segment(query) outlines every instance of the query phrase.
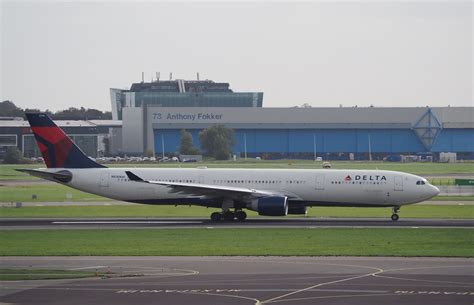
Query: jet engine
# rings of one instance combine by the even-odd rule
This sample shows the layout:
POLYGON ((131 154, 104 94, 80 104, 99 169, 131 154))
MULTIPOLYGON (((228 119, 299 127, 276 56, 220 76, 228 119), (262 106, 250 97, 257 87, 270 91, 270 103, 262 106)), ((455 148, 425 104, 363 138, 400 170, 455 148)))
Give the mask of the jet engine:
POLYGON ((247 207, 252 210, 257 211, 259 215, 266 216, 286 216, 288 213, 288 208, 287 197, 280 197, 274 196, 276 197, 266 197, 260 198, 253 200, 251 204, 247 207))

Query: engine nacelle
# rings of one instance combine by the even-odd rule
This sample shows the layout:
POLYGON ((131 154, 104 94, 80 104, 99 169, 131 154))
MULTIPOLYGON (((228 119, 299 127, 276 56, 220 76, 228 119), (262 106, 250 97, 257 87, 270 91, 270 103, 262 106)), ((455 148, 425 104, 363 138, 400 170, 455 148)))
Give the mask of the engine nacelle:
POLYGON ((288 206, 287 197, 264 197, 252 201, 248 208, 255 211, 260 215, 265 216, 286 216, 288 213, 288 206))
POLYGON ((307 207, 305 206, 299 206, 297 207, 289 207, 288 210, 288 214, 301 215, 306 215, 307 213, 307 207))

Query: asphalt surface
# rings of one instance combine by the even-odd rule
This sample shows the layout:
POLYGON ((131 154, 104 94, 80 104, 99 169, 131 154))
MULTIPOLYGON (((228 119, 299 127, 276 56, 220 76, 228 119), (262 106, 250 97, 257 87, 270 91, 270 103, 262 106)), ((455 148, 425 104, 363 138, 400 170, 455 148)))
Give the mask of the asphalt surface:
POLYGON ((8 281, 0 282, 0 304, 64 305, 127 304, 268 304, 305 304, 392 305, 428 304, 432 305, 459 304, 472 305, 474 296, 474 260, 466 258, 392 258, 302 257, 5 257, 0 259, 0 268, 35 268, 85 270, 96 270, 109 272, 112 277, 70 280, 8 281))
POLYGON ((233 228, 240 227, 262 227, 280 228, 291 227, 372 227, 376 228, 381 227, 390 227, 394 228, 401 227, 417 228, 422 227, 449 228, 474 228, 474 219, 457 219, 453 220, 447 219, 401 219, 394 222, 389 219, 379 218, 303 218, 250 218, 243 222, 236 221, 228 222, 213 222, 205 218, 105 218, 101 219, 81 218, 72 218, 60 219, 56 218, 48 219, 0 219, 0 226, 1 230, 8 229, 81 229, 120 228, 199 228, 220 227, 224 228, 229 227, 233 228))

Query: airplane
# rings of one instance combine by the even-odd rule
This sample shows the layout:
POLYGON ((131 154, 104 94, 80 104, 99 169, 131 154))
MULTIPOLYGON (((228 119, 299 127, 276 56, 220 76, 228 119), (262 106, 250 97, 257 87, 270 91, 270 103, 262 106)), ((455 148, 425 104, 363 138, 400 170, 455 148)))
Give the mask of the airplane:
POLYGON ((370 207, 392 207, 391 219, 396 222, 399 218, 398 212, 401 206, 427 200, 439 194, 439 189, 431 184, 424 178, 412 174, 395 171, 379 170, 309 169, 235 169, 198 167, 192 168, 109 168, 96 162, 84 154, 63 131, 44 113, 25 113, 47 167, 36 169, 17 169, 18 171, 52 181, 86 192, 109 198, 128 202, 153 205, 196 205, 206 207, 219 208, 222 212, 214 212, 209 216, 213 222, 238 220, 243 222, 247 216, 245 209, 255 211, 260 215, 267 216, 306 215, 308 207, 317 206, 370 207))

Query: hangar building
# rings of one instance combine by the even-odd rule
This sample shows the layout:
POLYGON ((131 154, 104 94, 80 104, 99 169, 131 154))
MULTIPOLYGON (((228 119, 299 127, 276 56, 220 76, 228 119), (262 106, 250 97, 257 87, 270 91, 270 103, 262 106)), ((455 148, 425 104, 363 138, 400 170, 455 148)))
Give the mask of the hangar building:
POLYGON ((139 107, 123 107, 122 149, 124 153, 140 154, 147 150, 154 151, 156 155, 177 153, 179 149, 181 129, 185 129, 192 133, 195 147, 200 147, 198 132, 214 124, 222 124, 235 130, 234 154, 243 157, 261 157, 265 159, 293 158, 312 159, 316 156, 331 160, 337 159, 342 160, 368 160, 370 154, 373 160, 380 160, 390 155, 399 154, 432 154, 435 161, 440 152, 456 152, 458 160, 474 159, 474 107, 408 107, 380 108, 376 107, 306 108, 221 107, 159 107, 151 105, 143 105, 139 107))
MULTIPOLYGON (((121 131, 121 121, 107 120, 55 120, 56 124, 64 130, 79 147, 84 153, 91 157, 97 157, 105 153, 106 148, 110 154, 116 154, 121 153, 122 140, 121 131), (105 147, 104 139, 108 139, 108 148, 105 147)), ((9 147, 16 147, 22 152, 24 157, 40 157, 41 155, 28 122, 21 118, 11 119, 5 120, 0 120, 0 158, 3 158, 6 152, 9 147)))

